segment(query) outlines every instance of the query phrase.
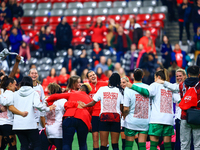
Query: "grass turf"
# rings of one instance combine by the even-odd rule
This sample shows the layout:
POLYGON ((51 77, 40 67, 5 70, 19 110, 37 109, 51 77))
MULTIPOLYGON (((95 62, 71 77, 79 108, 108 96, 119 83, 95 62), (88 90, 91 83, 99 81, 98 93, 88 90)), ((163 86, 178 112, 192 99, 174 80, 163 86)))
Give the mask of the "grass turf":
MULTIPOLYGON (((93 134, 89 133, 87 139, 87 144, 88 150, 93 150, 93 148, 92 135, 93 134)), ((75 134, 73 143, 72 148, 74 150, 79 150, 78 142, 77 135, 75 134)), ((122 146, 121 137, 119 140, 119 150, 122 150, 122 146)), ((20 150, 20 143, 17 137, 17 150, 20 150)), ((133 150, 138 150, 138 149, 135 143, 134 142, 133 150)), ((112 149, 111 143, 110 145, 109 150, 113 150, 112 149)), ((109 136, 109 142, 110 144, 111 142, 111 138, 109 136)), ((8 148, 5 149, 8 150, 8 148)))

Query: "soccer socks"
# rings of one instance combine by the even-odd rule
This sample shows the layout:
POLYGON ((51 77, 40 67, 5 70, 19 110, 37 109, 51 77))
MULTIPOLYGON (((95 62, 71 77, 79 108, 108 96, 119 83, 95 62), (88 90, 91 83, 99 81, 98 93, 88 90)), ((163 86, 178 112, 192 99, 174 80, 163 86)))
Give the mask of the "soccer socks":
POLYGON ((122 139, 122 150, 125 150, 125 146, 126 140, 124 139, 122 139))
POLYGON ((112 146, 113 150, 119 150, 118 145, 118 143, 114 143, 116 144, 112 144, 112 146))
POLYGON ((138 143, 139 145, 139 150, 146 150, 146 143, 144 142, 142 143, 138 143))
POLYGON ((125 146, 125 150, 132 150, 133 142, 134 141, 127 141, 126 139, 125 146))
POLYGON ((93 148, 93 150, 99 150, 99 148, 93 148))
POLYGON ((150 150, 157 150, 157 148, 158 142, 152 141, 150 141, 150 150))
POLYGON ((102 147, 101 145, 100 150, 107 150, 107 147, 103 146, 102 147))
POLYGON ((163 144, 165 145, 164 146, 165 150, 172 150, 171 143, 172 142, 167 142, 163 144))

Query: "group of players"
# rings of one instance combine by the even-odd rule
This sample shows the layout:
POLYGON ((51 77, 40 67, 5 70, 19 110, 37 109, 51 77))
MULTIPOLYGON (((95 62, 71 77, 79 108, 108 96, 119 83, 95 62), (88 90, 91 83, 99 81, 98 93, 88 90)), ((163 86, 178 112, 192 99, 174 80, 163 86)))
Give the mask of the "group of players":
MULTIPOLYGON (((15 135, 17 135, 21 144, 21 150, 33 149, 36 150, 44 149, 48 150, 50 145, 54 145, 59 150, 71 150, 74 135, 76 131, 80 150, 87 150, 87 145, 86 141, 88 132, 92 131, 93 143, 93 150, 107 150, 110 144, 113 150, 119 150, 118 141, 121 132, 123 150, 132 150, 135 138, 138 137, 138 142, 139 150, 146 150, 146 141, 149 134, 150 140, 150 150, 157 150, 159 137, 163 135, 164 148, 167 150, 172 150, 171 140, 171 136, 174 135, 174 117, 173 102, 178 104, 183 96, 182 92, 179 93, 179 83, 182 91, 184 85, 188 89, 188 82, 186 74, 184 70, 180 69, 176 71, 177 80, 176 84, 169 84, 169 76, 166 69, 161 69, 155 73, 155 82, 150 85, 143 84, 142 81, 144 74, 143 70, 138 68, 134 70, 134 84, 129 83, 128 78, 124 77, 121 78, 118 73, 113 73, 107 82, 97 81, 97 77, 94 71, 88 71, 87 76, 90 83, 86 83, 80 84, 80 76, 73 76, 69 78, 67 90, 64 94, 62 88, 57 83, 50 83, 48 86, 50 96, 45 98, 42 87, 38 81, 38 73, 36 68, 31 69, 28 76, 24 77, 18 87, 16 87, 16 81, 12 78, 20 59, 17 55, 17 60, 12 72, 9 76, 2 75, 1 80, 1 92, 0 101, 1 107, 0 120, 1 150, 8 144, 9 150, 16 149, 16 140, 15 135), (108 142, 109 133, 111 136, 111 143, 108 142), (99 148, 99 134, 101 145, 99 148), (183 84, 185 80, 187 80, 187 84, 183 84)), ((185 112, 180 110, 176 105, 176 118, 181 121, 181 130, 187 131, 192 130, 185 121, 185 112)), ((187 69, 188 78, 192 78, 193 83, 199 83, 199 66, 192 66, 187 69)), ((191 135, 186 135, 181 132, 181 149, 189 149, 191 135)), ((198 141, 198 136, 193 134, 194 144, 195 148, 199 148, 198 141)), ((195 131, 200 129, 197 127, 195 131)), ((178 133, 176 136, 179 137, 178 133)))

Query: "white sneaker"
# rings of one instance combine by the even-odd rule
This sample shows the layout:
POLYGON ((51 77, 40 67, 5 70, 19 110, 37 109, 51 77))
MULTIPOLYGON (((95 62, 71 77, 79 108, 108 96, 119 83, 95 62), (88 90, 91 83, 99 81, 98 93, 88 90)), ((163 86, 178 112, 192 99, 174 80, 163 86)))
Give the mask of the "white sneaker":
POLYGON ((192 45, 193 44, 189 41, 191 40, 187 40, 188 45, 192 45))
POLYGON ((182 45, 182 41, 179 41, 179 45, 181 46, 182 45))

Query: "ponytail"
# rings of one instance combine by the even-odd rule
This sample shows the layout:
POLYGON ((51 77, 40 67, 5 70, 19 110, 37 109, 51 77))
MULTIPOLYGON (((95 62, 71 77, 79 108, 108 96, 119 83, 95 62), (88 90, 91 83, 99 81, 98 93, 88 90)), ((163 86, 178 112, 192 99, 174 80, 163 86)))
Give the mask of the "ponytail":
POLYGON ((109 79, 109 86, 117 87, 121 93, 123 95, 124 95, 124 91, 122 87, 120 85, 121 81, 120 76, 118 73, 113 73, 109 79))
POLYGON ((13 80, 15 79, 7 76, 4 76, 1 82, 0 86, 3 90, 4 88, 4 92, 6 90, 10 83, 14 83, 15 80, 13 80))
POLYGON ((167 81, 169 81, 169 77, 167 69, 163 68, 165 69, 162 69, 158 71, 155 73, 156 77, 160 76, 162 80, 167 81))

